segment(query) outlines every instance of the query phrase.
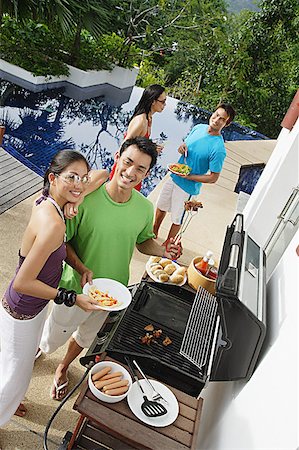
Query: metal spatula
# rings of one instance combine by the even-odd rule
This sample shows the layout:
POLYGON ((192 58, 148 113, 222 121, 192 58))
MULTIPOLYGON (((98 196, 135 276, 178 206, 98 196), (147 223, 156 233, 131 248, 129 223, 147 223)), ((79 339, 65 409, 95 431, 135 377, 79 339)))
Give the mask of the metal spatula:
POLYGON ((140 382, 135 372, 135 370, 130 360, 126 357, 126 361, 132 376, 134 378, 138 385, 142 393, 144 401, 141 405, 141 409, 144 414, 148 417, 157 417, 165 415, 167 413, 167 409, 160 403, 156 402, 158 401, 153 401, 149 400, 145 394, 140 382))

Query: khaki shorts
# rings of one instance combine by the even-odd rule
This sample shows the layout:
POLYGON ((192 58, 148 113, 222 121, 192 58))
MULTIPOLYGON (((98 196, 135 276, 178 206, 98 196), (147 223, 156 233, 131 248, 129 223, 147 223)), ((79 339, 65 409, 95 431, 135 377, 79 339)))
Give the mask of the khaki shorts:
POLYGON ((173 182, 172 178, 169 178, 163 186, 157 201, 156 207, 163 211, 171 213, 171 220, 173 224, 180 225, 183 219, 185 211, 184 206, 184 202, 191 199, 191 195, 183 190, 173 182))

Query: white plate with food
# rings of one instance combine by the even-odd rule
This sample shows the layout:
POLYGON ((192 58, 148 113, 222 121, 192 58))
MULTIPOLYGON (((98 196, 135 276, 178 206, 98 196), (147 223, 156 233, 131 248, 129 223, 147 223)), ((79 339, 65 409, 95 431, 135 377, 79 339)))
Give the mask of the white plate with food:
POLYGON ((98 301, 99 307, 104 310, 109 311, 119 311, 125 309, 131 303, 132 297, 130 292, 126 286, 119 282, 111 279, 103 278, 97 278, 92 280, 92 284, 86 283, 83 288, 83 293, 98 301))
POLYGON ((157 256, 153 256, 149 258, 146 264, 146 269, 147 273, 155 282, 167 284, 171 284, 181 286, 185 284, 187 280, 187 270, 183 267, 173 261, 166 258, 162 258, 157 256))
POLYGON ((167 165, 167 168, 169 171, 176 175, 182 176, 186 176, 190 174, 192 169, 191 168, 191 167, 185 164, 175 163, 167 165))
MULTIPOLYGON (((149 425, 156 427, 165 427, 173 423, 176 419, 178 415, 179 411, 179 405, 177 400, 174 394, 168 387, 161 383, 155 380, 150 380, 154 387, 162 396, 167 402, 161 400, 160 403, 164 405, 168 412, 165 415, 157 417, 148 417, 142 412, 141 408, 141 404, 144 402, 143 395, 137 382, 133 383, 127 397, 128 404, 131 410, 135 416, 143 422, 149 425)), ((145 380, 141 379, 139 381, 145 393, 149 400, 152 400, 152 390, 145 380)))

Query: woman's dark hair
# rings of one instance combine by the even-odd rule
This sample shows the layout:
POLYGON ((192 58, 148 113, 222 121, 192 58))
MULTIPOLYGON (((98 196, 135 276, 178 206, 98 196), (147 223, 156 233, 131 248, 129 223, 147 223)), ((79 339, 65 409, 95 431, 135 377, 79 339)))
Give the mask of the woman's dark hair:
POLYGON ((155 143, 151 140, 147 138, 143 137, 135 137, 137 138, 132 138, 124 141, 120 149, 119 154, 121 155, 129 146, 133 145, 137 147, 140 151, 141 152, 146 154, 150 156, 151 157, 150 170, 156 163, 158 154, 156 148, 157 147, 155 143))
POLYGON ((156 84, 154 84, 149 86, 144 90, 140 100, 135 109, 132 118, 129 120, 131 120, 136 116, 145 113, 147 117, 147 119, 153 102, 158 99, 161 94, 166 90, 163 86, 156 84))
POLYGON ((71 150, 62 150, 57 153, 52 160, 48 168, 45 173, 44 178, 43 195, 48 196, 49 194, 50 184, 47 176, 51 173, 58 175, 60 174, 71 164, 78 161, 81 161, 85 163, 88 171, 90 170, 90 166, 85 158, 81 153, 71 150))

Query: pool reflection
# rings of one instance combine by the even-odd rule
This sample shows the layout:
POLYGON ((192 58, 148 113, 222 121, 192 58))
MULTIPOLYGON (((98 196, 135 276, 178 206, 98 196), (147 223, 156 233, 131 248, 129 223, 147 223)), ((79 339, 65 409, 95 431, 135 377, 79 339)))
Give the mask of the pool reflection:
MULTIPOLYGON (((48 90, 38 93, 34 93, 6 81, 0 79, 0 124, 5 125, 6 131, 3 142, 3 148, 42 176, 51 159, 59 150, 68 149, 76 149, 84 154, 93 168, 105 168, 110 169, 114 160, 114 155, 121 143, 134 109, 142 94, 142 89, 137 87, 133 88, 129 101, 119 106, 110 103, 108 93, 104 101, 102 96, 87 100, 76 100, 64 96, 62 90, 48 90)), ((153 139, 161 137, 165 145, 163 153, 159 156, 157 165, 152 169, 150 175, 144 180, 142 189, 143 195, 148 195, 155 186, 165 175, 167 171, 167 165, 178 160, 177 148, 196 123, 207 123, 210 113, 172 98, 168 96, 165 110, 160 114, 156 113, 153 123, 151 136, 153 139)), ((233 122, 223 133, 224 140, 259 139, 268 139, 262 135, 233 122)))

